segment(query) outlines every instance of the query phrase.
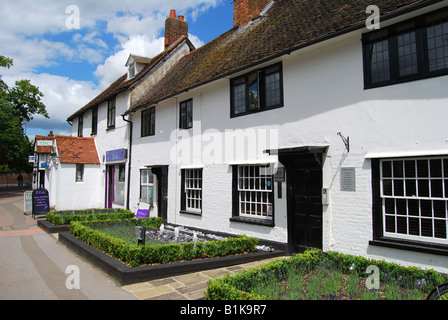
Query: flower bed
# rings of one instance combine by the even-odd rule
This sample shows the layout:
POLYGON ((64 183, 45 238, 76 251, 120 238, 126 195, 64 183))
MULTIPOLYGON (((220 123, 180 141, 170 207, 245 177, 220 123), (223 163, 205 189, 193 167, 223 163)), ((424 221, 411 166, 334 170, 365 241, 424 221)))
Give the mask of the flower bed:
POLYGON ((205 299, 212 300, 317 300, 372 299, 399 300, 426 299, 431 290, 443 283, 448 281, 448 276, 440 274, 433 270, 424 270, 413 267, 405 267, 395 264, 332 252, 324 253, 318 250, 311 250, 287 259, 275 261, 259 268, 248 270, 233 276, 226 276, 222 278, 209 281, 205 299), (371 265, 379 267, 380 275, 380 285, 379 289, 368 290, 366 284, 369 280, 365 270, 371 265))
POLYGON ((171 244, 143 245, 131 244, 125 240, 119 237, 108 234, 100 230, 95 230, 99 223, 103 226, 108 223, 109 229, 113 228, 118 224, 128 224, 135 227, 140 226, 150 229, 159 228, 161 224, 161 218, 149 218, 143 219, 114 220, 97 222, 79 221, 72 221, 70 225, 70 233, 78 239, 103 252, 133 267, 155 264, 163 264, 185 260, 209 258, 254 252, 259 239, 241 235, 236 238, 227 238, 226 240, 197 242, 197 243, 188 242, 179 244, 175 243, 171 244))
POLYGON ((71 221, 89 221, 98 220, 121 219, 129 219, 135 216, 130 210, 120 209, 90 209, 86 210, 76 210, 54 211, 47 213, 46 217, 49 222, 55 226, 69 225, 71 221))

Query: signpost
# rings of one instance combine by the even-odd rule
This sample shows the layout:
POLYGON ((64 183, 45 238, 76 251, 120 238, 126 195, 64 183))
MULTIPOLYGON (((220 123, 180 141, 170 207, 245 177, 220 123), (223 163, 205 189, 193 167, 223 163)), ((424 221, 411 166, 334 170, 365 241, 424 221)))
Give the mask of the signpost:
POLYGON ((33 191, 32 196, 32 215, 35 220, 35 216, 40 215, 44 215, 50 211, 49 196, 48 190, 44 189, 38 189, 33 191))

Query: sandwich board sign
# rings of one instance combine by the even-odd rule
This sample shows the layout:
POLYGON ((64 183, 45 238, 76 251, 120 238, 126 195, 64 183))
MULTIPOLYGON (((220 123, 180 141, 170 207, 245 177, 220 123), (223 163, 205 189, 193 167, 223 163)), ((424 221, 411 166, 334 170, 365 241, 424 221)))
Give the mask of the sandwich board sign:
POLYGON ((24 194, 24 214, 27 215, 31 214, 32 212, 32 199, 33 191, 26 191, 24 194))
POLYGON ((32 215, 35 220, 35 216, 44 215, 50 211, 49 196, 48 190, 44 189, 38 189, 33 191, 32 198, 32 215))

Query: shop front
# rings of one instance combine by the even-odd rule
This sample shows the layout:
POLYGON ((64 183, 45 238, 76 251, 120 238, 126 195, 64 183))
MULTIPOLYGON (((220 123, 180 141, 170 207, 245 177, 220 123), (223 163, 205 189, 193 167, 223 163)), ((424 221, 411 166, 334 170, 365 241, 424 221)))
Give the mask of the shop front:
POLYGON ((120 149, 116 150, 106 151, 106 185, 105 200, 106 208, 124 208, 126 199, 126 171, 127 153, 128 155, 127 149, 120 149))

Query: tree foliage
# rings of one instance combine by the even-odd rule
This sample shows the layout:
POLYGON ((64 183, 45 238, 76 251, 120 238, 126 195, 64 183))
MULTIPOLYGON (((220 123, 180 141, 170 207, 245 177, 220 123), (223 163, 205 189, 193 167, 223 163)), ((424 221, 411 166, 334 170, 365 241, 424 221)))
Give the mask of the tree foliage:
MULTIPOLYGON (((39 88, 31 84, 30 80, 20 80, 15 82, 15 86, 11 88, 0 78, 0 171, 30 172, 32 168, 28 161, 28 156, 33 153, 33 146, 24 132, 23 125, 32 120, 34 115, 39 114, 47 118, 49 118, 45 105, 42 103, 43 93, 39 91, 39 88)), ((14 60, 0 55, 0 67, 11 69, 14 60)))

